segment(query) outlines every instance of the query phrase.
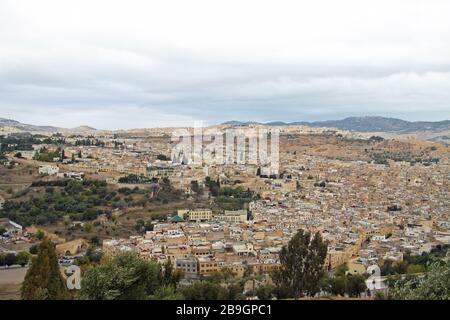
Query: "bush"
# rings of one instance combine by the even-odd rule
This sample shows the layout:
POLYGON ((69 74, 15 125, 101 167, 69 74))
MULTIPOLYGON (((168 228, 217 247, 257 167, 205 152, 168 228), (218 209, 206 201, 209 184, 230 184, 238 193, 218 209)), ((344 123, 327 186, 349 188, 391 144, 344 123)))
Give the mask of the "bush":
POLYGON ((33 244, 35 245, 32 245, 29 249, 30 254, 34 254, 33 255, 38 253, 38 249, 39 245, 37 244, 33 244))
POLYGON ((157 159, 163 161, 169 161, 170 159, 170 158, 162 154, 158 154, 160 155, 157 155, 157 159))
POLYGON ((206 281, 198 281, 188 286, 184 287, 181 291, 186 300, 225 300, 228 294, 227 290, 219 284, 206 281))
POLYGON ((25 251, 22 251, 17 254, 17 264, 21 265, 23 268, 26 264, 27 265, 31 258, 31 254, 30 253, 25 251))
POLYGON ((431 264, 423 277, 418 276, 414 277, 408 277, 405 279, 397 280, 389 291, 389 298, 399 300, 450 300, 450 262, 445 263, 435 262, 431 264))
POLYGON ((140 258, 135 253, 127 252, 116 256, 110 261, 105 262, 97 266, 91 267, 87 269, 82 280, 81 293, 81 298, 91 300, 125 300, 129 299, 136 300, 145 299, 150 295, 155 293, 156 289, 161 288, 161 267, 157 262, 151 261, 146 261, 140 258))
POLYGON ((272 285, 267 285, 263 286, 260 286, 256 291, 256 296, 261 300, 267 300, 272 299, 275 295, 276 287, 272 285))
POLYGON ((9 266, 17 264, 17 258, 15 254, 11 253, 6 253, 8 254, 1 254, 0 257, 0 266, 9 266))

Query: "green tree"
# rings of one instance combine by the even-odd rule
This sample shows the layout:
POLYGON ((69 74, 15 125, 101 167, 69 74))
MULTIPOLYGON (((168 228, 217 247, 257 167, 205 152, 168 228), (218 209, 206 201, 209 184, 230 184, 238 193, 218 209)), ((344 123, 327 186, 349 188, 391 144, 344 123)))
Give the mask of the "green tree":
POLYGON ((301 293, 312 296, 319 291, 320 281, 324 273, 324 264, 327 252, 327 243, 323 241, 321 236, 318 232, 312 238, 310 233, 303 230, 299 230, 289 242, 287 246, 283 246, 280 255, 281 268, 274 273, 274 280, 278 287, 283 287, 287 289, 293 297, 298 297, 301 293))
POLYGON ((37 244, 33 244, 35 245, 32 245, 29 249, 30 254, 34 255, 38 253, 39 247, 39 245, 37 244))
POLYGON ((346 276, 346 293, 351 297, 360 297, 361 294, 367 290, 367 287, 365 281, 366 280, 364 276, 357 274, 354 275, 350 274, 346 276))
POLYGON ((267 285, 263 286, 260 286, 256 291, 256 296, 261 300, 269 300, 273 298, 275 294, 275 290, 276 290, 275 286, 271 285, 267 285))
POLYGON ((162 269, 162 284, 165 286, 172 286, 175 288, 184 275, 182 270, 174 268, 170 258, 169 258, 164 265, 162 269))
POLYGON ((407 273, 408 262, 406 261, 401 261, 394 264, 394 273, 401 274, 403 274, 407 273))
POLYGON ((0 266, 9 266, 17 264, 17 258, 15 254, 11 253, 6 253, 8 254, 0 254, 0 266))
POLYGON ((41 240, 43 239, 45 235, 44 231, 39 229, 36 234, 37 239, 41 240))
POLYGON ((135 224, 134 227, 135 230, 140 233, 144 231, 145 223, 145 221, 141 219, 138 219, 135 224))
POLYGON ((158 160, 167 161, 168 161, 171 159, 165 155, 161 154, 158 154, 157 157, 158 160))
POLYGON ((182 293, 186 300, 225 300, 228 295, 228 290, 224 287, 217 283, 212 282, 208 281, 197 281, 192 284, 181 289, 181 293, 182 293))
POLYGON ((324 279, 322 289, 325 292, 330 293, 335 296, 344 296, 346 292, 346 276, 344 275, 336 275, 333 277, 328 277, 324 279))
POLYGON ((86 252, 85 258, 86 257, 87 257, 90 263, 98 263, 100 262, 103 255, 101 251, 96 249, 95 245, 90 245, 86 252))
POLYGON ((99 265, 93 266, 87 269, 83 277, 81 287, 81 298, 91 300, 136 300, 145 299, 150 295, 154 294, 157 289, 161 287, 161 270, 159 264, 153 261, 146 261, 138 257, 136 253, 126 252, 117 255, 112 260, 103 262, 99 265))
POLYGON ((88 222, 85 223, 83 228, 86 233, 88 233, 92 232, 93 228, 93 224, 88 222))
POLYGON ((194 180, 192 181, 191 182, 191 187, 192 191, 196 193, 197 194, 201 193, 200 192, 200 187, 198 181, 194 180))
POLYGON ((347 271, 348 271, 348 268, 347 263, 342 263, 344 264, 339 265, 336 269, 334 273, 335 276, 345 276, 347 271))
POLYGON ((184 296, 179 292, 177 292, 175 288, 171 286, 165 286, 157 289, 156 290, 154 295, 149 296, 149 300, 183 300, 184 296))
POLYGON ((389 291, 389 298, 399 300, 450 300, 450 261, 445 262, 447 263, 433 262, 428 268, 424 276, 414 276, 396 281, 394 285, 389 291))
POLYGON ((28 270, 21 288, 21 297, 25 300, 45 299, 52 300, 58 300, 67 298, 67 289, 59 267, 55 251, 55 247, 47 237, 44 237, 39 246, 37 257, 33 258, 32 265, 28 270))
POLYGON ((410 274, 421 273, 425 272, 425 267, 422 265, 416 264, 412 264, 407 267, 407 273, 410 274))
POLYGON ((337 268, 334 276, 324 278, 322 285, 322 291, 329 293, 336 296, 343 296, 347 295, 351 297, 358 297, 367 290, 365 282, 366 278, 364 276, 357 274, 345 274, 346 264, 337 268))
POLYGON ((238 283, 232 283, 227 285, 227 294, 225 298, 227 300, 240 300, 244 298, 243 293, 242 295, 243 289, 243 285, 242 285, 238 283))
POLYGON ((30 253, 25 251, 22 251, 17 254, 17 264, 21 265, 23 268, 29 262, 31 258, 31 254, 30 253))

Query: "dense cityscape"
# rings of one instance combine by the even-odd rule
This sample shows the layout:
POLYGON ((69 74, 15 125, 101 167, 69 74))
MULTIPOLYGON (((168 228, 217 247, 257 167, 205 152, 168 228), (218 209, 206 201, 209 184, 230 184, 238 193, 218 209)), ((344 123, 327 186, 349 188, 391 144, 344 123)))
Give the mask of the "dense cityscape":
MULTIPOLYGON (((229 299, 243 299, 333 296, 368 298, 388 298, 401 278, 424 275, 430 263, 445 258, 450 243, 449 194, 449 148, 444 144, 417 139, 412 133, 409 137, 384 138, 375 134, 328 128, 315 128, 304 126, 278 126, 280 168, 276 171, 264 166, 236 160, 232 163, 212 164, 202 161, 195 163, 190 155, 175 152, 178 142, 170 138, 171 129, 145 129, 114 132, 83 128, 61 132, 26 133, 5 125, 2 129, 1 242, 1 265, 31 265, 31 255, 38 253, 38 244, 45 238, 55 245, 57 259, 62 272, 71 265, 81 265, 86 282, 112 259, 130 254, 140 261, 148 261, 159 266, 164 289, 153 289, 147 294, 155 299, 168 297, 194 299, 208 285, 229 290, 229 299), (321 277, 316 279, 313 290, 305 289, 289 293, 281 291, 277 272, 284 269, 283 250, 299 230, 311 236, 319 235, 327 250, 320 262, 321 277), (373 265, 379 266, 380 274, 376 280, 366 271, 373 265), (172 273, 170 284, 164 283, 164 272, 172 273)), ((262 130, 269 126, 255 124, 224 124, 213 128, 223 133, 228 129, 262 130)), ((80 297, 102 299, 108 297, 108 292, 84 292, 82 288, 80 297)), ((17 297, 17 285, 7 283, 2 296, 17 297)), ((9 268, 0 271, 2 282, 8 282, 6 273, 16 270, 9 268)), ((16 272, 24 274, 26 268, 18 268, 16 272)))
POLYGON ((130 317, 159 318, 280 318, 284 312, 287 317, 334 317, 398 316, 409 320, 419 309, 429 313, 449 307, 450 287, 450 1, 402 0, 326 0, 304 1, 282 0, 164 0, 111 1, 107 0, 0 0, 0 312, 2 319, 22 317, 89 318, 130 317))

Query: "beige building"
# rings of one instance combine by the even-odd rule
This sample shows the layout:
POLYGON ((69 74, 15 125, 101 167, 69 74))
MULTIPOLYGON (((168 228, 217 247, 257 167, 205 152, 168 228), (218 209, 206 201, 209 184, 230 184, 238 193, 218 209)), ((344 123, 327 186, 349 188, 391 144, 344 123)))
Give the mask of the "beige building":
POLYGON ((212 210, 208 209, 192 209, 194 210, 189 210, 187 214, 188 216, 189 221, 204 221, 211 220, 212 218, 212 210))
POLYGON ((202 257, 198 258, 197 257, 198 265, 198 272, 201 277, 207 277, 211 275, 220 271, 221 269, 219 265, 219 262, 212 258, 202 257))
POLYGON ((221 219, 227 222, 234 223, 239 223, 247 221, 247 210, 243 210, 229 211, 225 210, 224 215, 219 216, 220 218, 221 219))

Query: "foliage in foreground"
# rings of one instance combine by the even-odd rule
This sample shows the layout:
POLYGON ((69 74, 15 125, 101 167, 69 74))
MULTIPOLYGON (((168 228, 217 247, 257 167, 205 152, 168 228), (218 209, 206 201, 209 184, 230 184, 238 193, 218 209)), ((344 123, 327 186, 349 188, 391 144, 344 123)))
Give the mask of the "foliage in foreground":
POLYGON ((57 257, 55 251, 55 247, 47 237, 45 237, 39 246, 37 257, 33 258, 32 265, 28 270, 21 288, 21 297, 25 300, 57 300, 66 299, 68 295, 65 283, 59 268, 57 257))
POLYGON ((281 269, 274 273, 274 280, 279 288, 285 288, 287 296, 299 297, 302 294, 313 296, 320 291, 320 281, 324 274, 324 264, 327 253, 327 243, 323 241, 320 233, 316 233, 313 237, 310 232, 299 230, 295 236, 289 241, 288 245, 283 247, 280 254, 281 269))
POLYGON ((151 295, 155 294, 157 290, 165 286, 173 285, 176 286, 181 276, 171 269, 166 268, 164 271, 156 261, 147 261, 140 258, 134 253, 127 252, 118 255, 109 261, 104 261, 99 265, 91 267, 84 274, 81 287, 82 287, 80 298, 90 300, 126 300, 131 299, 135 300, 146 299, 151 295))
POLYGON ((435 262, 428 266, 427 272, 422 276, 409 277, 409 278, 398 280, 389 291, 388 298, 396 300, 450 300, 450 261, 443 263, 435 262))

